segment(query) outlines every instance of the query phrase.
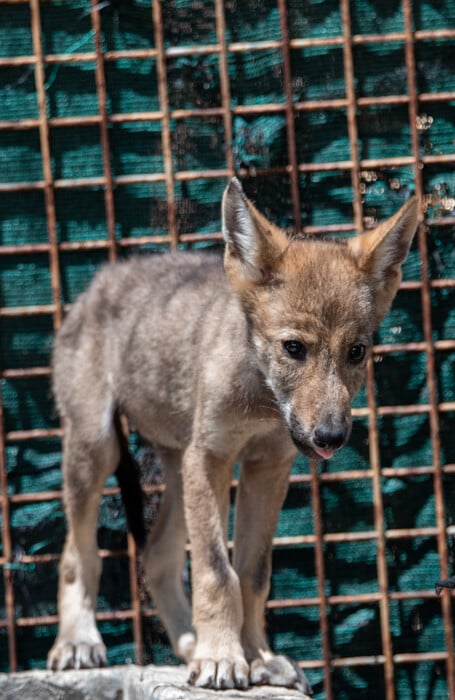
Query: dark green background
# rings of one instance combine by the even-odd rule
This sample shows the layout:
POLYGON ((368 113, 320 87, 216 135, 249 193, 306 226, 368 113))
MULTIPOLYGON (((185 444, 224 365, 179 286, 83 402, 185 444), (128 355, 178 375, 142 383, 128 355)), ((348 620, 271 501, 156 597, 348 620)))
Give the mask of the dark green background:
MULTIPOLYGON (((232 106, 284 102, 282 55, 279 50, 228 54, 232 106)), ((268 113, 258 116, 233 116, 233 146, 236 168, 264 168, 288 164, 284 115, 268 113)), ((59 489, 61 449, 58 439, 7 442, 6 453, 9 495, 59 489)), ((304 225, 353 224, 351 173, 336 168, 332 171, 300 175, 301 214, 304 225)), ((298 163, 320 163, 350 160, 346 109, 322 109, 295 114, 298 163)), ((176 171, 226 168, 223 118, 191 118, 171 121, 173 166, 176 171)), ((343 98, 345 94, 342 47, 291 49, 292 88, 294 101, 343 98)), ((355 91, 358 98, 408 93, 403 41, 354 46, 355 91)), ((114 192, 117 239, 168 232, 165 183, 118 185, 114 192)), ((111 165, 114 176, 164 172, 160 121, 110 125, 111 165)), ((361 159, 411 156, 408 105, 359 107, 357 118, 361 159)), ((159 110, 155 59, 105 62, 109 114, 159 110)), ((218 56, 193 56, 167 60, 170 109, 221 106, 218 56)), ((376 542, 372 541, 330 544, 325 547, 327 594, 377 593, 376 542)), ((441 609, 437 598, 390 603, 394 652, 444 651, 441 609)), ((93 62, 46 67, 48 117, 85 116, 99 113, 93 62)), ((97 125, 50 128, 52 171, 55 179, 103 176, 102 153, 97 125)), ((435 536, 387 541, 387 563, 391 591, 429 590, 440 575, 435 536)), ((1 369, 48 366, 53 332, 52 316, 1 318, 1 369)), ((379 603, 329 606, 332 652, 337 657, 381 654, 379 603)), ((387 529, 436 526, 432 476, 382 478, 387 529)), ((48 255, 0 255, 0 305, 6 307, 52 303, 48 255)), ((429 403, 424 352, 386 354, 375 366, 378 405, 429 403)), ((60 501, 12 507, 11 520, 14 555, 62 551, 65 528, 60 501)), ((58 242, 106 239, 106 218, 102 187, 56 190, 58 242)), ((382 467, 432 465, 428 414, 379 418, 382 467)), ((371 478, 364 479, 322 483, 325 532, 374 530, 371 478)), ((6 431, 59 426, 47 378, 11 380, 1 379, 6 431)), ((88 1, 42 2, 43 49, 46 54, 93 51, 88 1)), ((154 40, 149 0, 113 0, 100 10, 104 50, 151 48, 154 40)), ((268 611, 268 627, 274 648, 301 660, 322 657, 318 607, 268 611)), ((0 193, 0 245, 47 242, 47 231, 43 192, 0 193)), ((220 199, 225 183, 224 177, 175 183, 179 233, 218 233, 220 199)), ((166 46, 216 43, 214 6, 211 1, 165 0, 163 14, 166 46)), ((0 183, 9 183, 44 179, 38 129, 0 131, 0 183)), ((230 0, 225 3, 228 42, 280 39, 279 14, 274 0, 230 0)), ((296 598, 318 595, 313 546, 276 549, 271 598, 296 598)), ((364 214, 379 220, 393 213, 414 190, 412 166, 363 172, 364 214)), ((55 613, 57 565, 14 565, 17 617, 55 613)), ((416 42, 417 90, 427 93, 455 90, 454 41, 440 40, 416 42)), ((288 16, 291 38, 342 36, 339 2, 288 0, 288 16)), ((0 68, 0 121, 38 117, 33 68, 0 68)), ((402 700, 446 698, 444 664, 423 662, 396 667, 397 696, 402 700)), ((381 343, 423 341, 420 291, 402 291, 376 339, 381 343)), ((420 131, 421 154, 454 154, 455 101, 421 104, 420 114, 430 127, 420 131)), ((248 178, 244 188, 279 225, 293 226, 289 175, 275 174, 248 178)), ((377 2, 351 2, 352 32, 361 34, 403 31, 402 3, 397 0, 377 2)), ((0 57, 33 55, 28 5, 0 4, 0 57)), ((107 257, 106 251, 60 252, 63 303, 72 303, 107 257)), ((337 699, 358 699, 384 696, 382 667, 338 668, 332 675, 337 699)), ((455 197, 454 162, 423 167, 423 180, 430 216, 437 220, 451 214, 450 199, 455 197)), ((309 487, 305 484, 291 487, 279 525, 278 536, 314 533, 309 487)), ((126 558, 104 561, 99 610, 126 609, 131 602, 126 558)), ((428 232, 429 266, 433 279, 455 276, 454 227, 433 225, 428 232)), ((19 668, 42 667, 56 629, 40 627, 18 629, 19 668)), ((350 445, 322 468, 328 471, 369 468, 367 422, 356 418, 350 445)), ((449 0, 413 2, 415 29, 454 28, 455 4, 449 0)), ((124 516, 119 497, 105 497, 101 510, 100 546, 125 548, 124 516)), ((134 660, 131 622, 101 623, 111 664, 134 660)), ((455 309, 452 291, 432 290, 434 340, 455 338, 455 309)), ((145 621, 145 662, 175 662, 158 621, 145 621)), ((454 351, 436 352, 439 401, 454 401, 454 351)), ((455 463, 454 413, 442 413, 441 418, 442 463, 455 463)), ((420 280, 420 259, 415 244, 404 269, 405 280, 420 280)), ((454 523, 455 481, 445 478, 448 525, 454 523)), ((7 670, 7 630, 0 629, 0 670, 7 670)), ((322 697, 321 671, 308 671, 318 697, 322 697)), ((295 465, 295 473, 308 473, 309 465, 302 459, 295 465)), ((3 582, 0 578, 0 617, 5 617, 3 582)), ((455 555, 453 541, 448 541, 451 566, 455 555)), ((367 405, 363 390, 354 405, 367 405)))

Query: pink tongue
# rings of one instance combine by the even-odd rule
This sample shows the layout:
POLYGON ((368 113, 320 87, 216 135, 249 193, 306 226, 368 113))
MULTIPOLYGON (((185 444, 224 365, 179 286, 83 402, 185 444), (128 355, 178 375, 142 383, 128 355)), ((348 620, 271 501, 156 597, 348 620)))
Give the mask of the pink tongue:
POLYGON ((330 449, 324 449, 316 447, 312 448, 321 458, 326 459, 330 459, 333 455, 335 451, 336 450, 330 449))

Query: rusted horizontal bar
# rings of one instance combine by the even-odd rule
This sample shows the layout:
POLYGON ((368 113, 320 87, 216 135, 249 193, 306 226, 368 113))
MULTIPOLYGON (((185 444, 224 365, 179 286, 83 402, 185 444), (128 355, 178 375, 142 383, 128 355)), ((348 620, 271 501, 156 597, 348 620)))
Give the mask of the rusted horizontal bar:
POLYGON ((210 234, 196 233, 184 233, 179 235, 179 241, 186 243, 204 242, 208 241, 221 242, 224 240, 221 232, 217 233, 210 234))
POLYGON ((11 380, 14 379, 20 379, 47 376, 51 375, 52 371, 50 367, 32 367, 25 369, 6 369, 0 372, 0 377, 11 380))
POLYGON ((413 38, 418 41, 434 40, 443 39, 451 39, 455 38, 455 29, 449 28, 444 29, 430 30, 418 30, 413 33, 413 38))
MULTIPOLYGON (((266 608, 272 610, 319 606, 320 602, 320 597, 308 597, 310 598, 275 600, 266 601, 266 608)), ((327 596, 328 605, 356 605, 360 603, 369 604, 380 601, 381 593, 372 593, 347 596, 327 596)), ((420 661, 430 661, 444 659, 447 652, 417 652, 394 655, 394 663, 416 663, 420 661)), ((33 617, 18 617, 15 624, 19 627, 32 627, 58 624, 58 615, 48 615, 33 617)), ((334 666, 351 665, 365 665, 373 663, 381 663, 382 655, 373 657, 369 656, 362 657, 334 658, 331 662, 334 666)), ((104 621, 127 620, 132 618, 134 613, 131 609, 102 611, 96 613, 96 621, 104 621)), ((435 597, 434 589, 430 591, 419 591, 392 593, 388 597, 392 600, 409 600, 430 599, 435 597)), ((148 618, 157 616, 157 610, 151 607, 140 611, 142 616, 148 618)), ((0 620, 0 627, 6 627, 6 620, 0 620)), ((304 664, 311 664, 309 660, 304 664)))
POLYGON ((316 100, 298 101, 293 103, 293 108, 295 112, 312 111, 338 109, 343 109, 347 107, 349 101, 345 98, 337 98, 335 99, 326 99, 316 100))
MULTIPOLYGON (((44 439, 52 437, 60 437, 63 431, 59 428, 49 428, 47 429, 38 429, 10 431, 5 434, 5 439, 6 443, 16 442, 34 439, 44 439)), ((428 404, 416 404, 414 405, 378 406, 376 410, 379 416, 385 416, 416 415, 430 413, 431 409, 428 404)), ((455 412, 455 402, 443 402, 438 405, 438 410, 442 413, 455 412)), ((368 417, 370 414, 368 408, 354 408, 351 413, 355 417, 368 417)))
POLYGON ((124 247, 134 247, 144 245, 151 243, 158 244, 164 244, 168 245, 171 241, 171 237, 168 235, 163 235, 161 236, 151 236, 133 237, 126 239, 122 239, 118 241, 119 246, 124 247))
POLYGON ((414 476, 418 476, 429 475, 434 473, 434 466, 414 466, 412 467, 385 467, 381 468, 381 474, 383 477, 400 478, 405 478, 414 476))
MULTIPOLYGON (((94 176, 93 177, 56 179, 54 184, 56 189, 85 188, 100 188, 106 186, 105 176, 94 176)), ((395 157, 391 158, 368 159, 360 161, 360 167, 365 170, 402 167, 414 164, 414 159, 410 157, 395 157)), ((215 170, 185 171, 175 172, 175 179, 179 181, 186 181, 218 178, 225 179, 229 175, 229 171, 225 169, 215 170)), ((297 169, 301 172, 321 172, 350 170, 352 166, 351 161, 335 161, 330 163, 315 163, 299 164, 297 169)), ((137 175, 127 175, 112 177, 113 185, 123 185, 165 181, 164 173, 145 173, 137 175)), ((0 192, 11 192, 43 190, 45 186, 43 181, 35 181, 33 182, 0 183, 0 192)), ((425 164, 435 165, 440 164, 455 163, 455 153, 432 156, 425 156, 420 160, 425 164)), ((271 168, 258 168, 254 170, 257 176, 288 174, 290 170, 289 166, 278 166, 271 168)), ((240 169, 240 175, 249 175, 250 171, 246 169, 240 169)))
POLYGON ((15 307, 0 307, 0 318, 3 317, 15 317, 47 315, 52 315, 55 310, 55 305, 33 305, 35 306, 15 307))
POLYGON ((434 652, 422 652, 406 653, 394 654, 393 659, 396 664, 405 664, 426 662, 443 661, 447 660, 448 656, 448 651, 436 651, 434 652))
MULTIPOLYGON (((197 180, 201 179, 201 175, 199 171, 175 171, 174 177, 176 181, 188 181, 197 180)), ((226 169, 221 169, 205 170, 203 179, 208 179, 225 178, 229 177, 229 171, 226 167, 226 169)))
MULTIPOLYGON (((393 663, 400 664, 420 663, 423 661, 445 661, 447 658, 447 652, 442 651, 440 652, 418 652, 406 654, 393 654, 393 663)), ((331 665, 336 668, 341 667, 348 667, 372 665, 383 665, 385 656, 381 655, 376 656, 332 658, 331 665)))
POLYGON ((49 428, 47 429, 39 429, 23 430, 11 431, 5 434, 5 438, 6 442, 12 442, 33 439, 45 439, 55 437, 62 437, 63 433, 62 429, 58 428, 49 428))
MULTIPOLYGON (((55 625, 58 623, 58 619, 57 615, 50 615, 46 616, 42 616, 38 618, 30 617, 18 617, 15 624, 19 627, 30 627, 46 625, 55 625)), ((96 621, 106 621, 127 620, 133 618, 133 611, 126 609, 124 610, 101 611, 96 613, 96 621)))
POLYGON ((348 170, 352 169, 353 165, 352 161, 334 161, 332 162, 325 162, 303 163, 298 165, 298 171, 302 173, 306 173, 325 172, 336 170, 348 170))
POLYGON ((421 93, 417 96, 417 100, 422 103, 433 102, 447 102, 455 100, 455 91, 440 91, 442 92, 430 93, 421 93))
MULTIPOLYGON (((59 490, 30 493, 12 494, 8 500, 13 505, 17 505, 50 501, 62 499, 62 492, 59 490)), ((409 478, 415 476, 432 475, 434 471, 434 466, 412 466, 408 467, 382 467, 381 472, 382 476, 394 478, 409 478)), ((348 470, 333 472, 325 472, 319 475, 322 483, 341 482, 349 480, 371 479, 373 474, 371 469, 363 470, 348 470)), ((290 485, 308 484, 311 480, 310 474, 300 474, 290 476, 290 485)), ((159 493, 165 490, 164 484, 144 487, 145 494, 159 493)), ((103 488, 102 496, 118 495, 120 491, 118 487, 103 488)), ((455 463, 442 466, 442 471, 447 474, 455 474, 455 463)), ((447 535, 452 535, 453 526, 447 526, 447 535)), ((235 479, 232 483, 233 489, 238 485, 235 479)))
MULTIPOLYGON (((339 532, 329 532, 322 535, 323 542, 332 544, 349 542, 352 543, 372 541, 376 541, 380 534, 375 530, 365 530, 367 531, 339 532)), ((406 528, 385 530, 384 535, 387 540, 407 539, 412 539, 426 537, 437 537, 439 531, 437 527, 423 527, 419 528, 406 528)), ((313 546, 316 542, 316 536, 313 534, 276 537, 273 540, 273 547, 278 548, 290 548, 310 545, 313 546)), ((125 556, 124 550, 112 550, 109 555, 115 557, 125 556)), ((53 561, 54 553, 46 555, 36 555, 48 557, 45 563, 53 561)), ((29 555, 28 564, 33 563, 33 555, 29 555)), ((233 548, 233 542, 229 540, 228 545, 229 550, 233 548)), ((192 551, 188 543, 185 548, 188 552, 192 551)))
POLYGON ((359 107, 365 107, 387 105, 393 106, 397 105, 408 104, 410 99, 408 95, 388 95, 390 96, 364 97, 358 97, 356 100, 356 105, 359 107))
MULTIPOLYGON (((48 253, 50 249, 50 243, 25 243, 16 245, 0 245, 0 255, 16 255, 48 253)), ((97 249, 101 250, 108 249, 110 244, 107 239, 95 239, 93 240, 65 241, 58 244, 58 249, 62 251, 81 251, 97 249)), ((168 244, 170 240, 169 235, 148 235, 144 236, 119 239, 118 246, 131 247, 152 243, 157 244, 168 244)), ((317 226, 303 226, 302 232, 308 234, 323 234, 352 232, 353 228, 352 224, 330 224, 317 226)), ((223 240, 221 232, 217 231, 212 233, 179 233, 179 240, 183 242, 210 241, 219 241, 223 240)), ((436 288, 448 288, 455 287, 455 278, 443 278, 431 280, 431 287, 436 288)), ((421 289, 421 284, 419 280, 402 282, 400 289, 408 291, 421 289)), ((427 226, 442 225, 441 220, 427 220, 427 226)), ((448 226, 455 224, 455 217, 452 221, 444 218, 443 223, 448 226)))
MULTIPOLYGON (((107 123, 118 124, 137 122, 143 122, 160 121, 163 117, 163 111, 146 111, 142 112, 118 113, 107 115, 107 123)), ((337 109, 347 108, 348 101, 344 98, 294 102, 291 108, 296 112, 337 109)), ((95 114, 63 117, 50 117, 47 124, 54 128, 67 128, 73 126, 92 126, 101 123, 101 115, 95 114)), ((221 107, 170 110, 170 118, 177 120, 194 118, 209 119, 223 116, 225 110, 221 107)), ((267 104, 238 105, 231 108, 232 113, 245 116, 265 113, 270 114, 285 112, 286 107, 285 103, 271 103, 267 104)), ((357 106, 361 108, 385 105, 400 105, 409 103, 409 95, 390 95, 373 97, 359 97, 356 101, 357 106)), ((30 118, 17 120, 0 120, 0 131, 9 131, 35 129, 39 128, 39 120, 30 118)), ((419 96, 419 101, 423 103, 438 102, 449 102, 455 100, 455 92, 446 91, 439 93, 426 93, 419 96)))
MULTIPOLYGON (((286 599, 271 599, 266 602, 266 608, 270 610, 283 610, 317 606, 321 603, 319 595, 304 598, 286 599)), ((327 596, 327 604, 332 605, 357 605, 361 603, 368 604, 379 602, 381 595, 380 591, 371 593, 338 595, 327 596)), ((391 592, 387 597, 391 600, 414 600, 435 599, 434 589, 430 590, 423 590, 391 592)), ((55 624, 58 620, 57 615, 47 615, 49 616, 23 617, 17 618, 16 623, 18 627, 30 627, 55 624)), ((96 616, 98 621, 104 621, 124 619, 130 619, 133 611, 127 609, 120 611, 99 611, 96 616)), ((142 615, 148 618, 157 616, 157 610, 151 606, 140 611, 142 615)), ((104 558, 115 556, 119 553, 100 551, 100 556, 104 558)), ((402 663, 404 658, 409 658, 409 654, 400 654, 398 663, 402 663)), ((413 659, 416 655, 425 657, 429 652, 420 652, 412 655, 413 659)), ((0 628, 6 624, 4 620, 0 620, 0 628)), ((123 557, 127 555, 126 551, 122 553, 123 557)), ((357 657, 364 659, 370 657, 357 657)), ((438 655, 443 652, 436 652, 438 655)), ((431 655, 435 653, 430 651, 431 655)))
POLYGON ((385 537, 388 539, 413 539, 419 537, 435 537, 439 534, 439 530, 436 526, 434 527, 412 528, 393 529, 385 531, 385 537))
MULTIPOLYGON (((7 563, 3 565, 10 566, 14 569, 23 566, 28 566, 43 565, 58 562, 61 557, 61 553, 46 553, 48 554, 23 555, 16 559, 11 563, 7 563)), ((99 550, 98 552, 100 557, 104 559, 127 557, 129 552, 126 550, 99 550)))
MULTIPOLYGON (((165 49, 165 58, 174 58, 197 55, 212 55, 220 53, 221 49, 220 44, 170 46, 165 49)), ((332 37, 311 37, 290 39, 289 44, 290 48, 296 50, 308 48, 343 46, 344 36, 334 36, 332 37)), ((382 34, 358 34, 352 36, 352 44, 357 45, 382 44, 404 42, 406 38, 405 32, 390 32, 382 34)), ((107 61, 155 59, 158 54, 157 49, 131 49, 106 51, 103 55, 103 59, 107 61)), ((270 40, 251 42, 235 42, 227 45, 227 51, 233 53, 279 50, 282 44, 281 40, 270 40)), ((48 54, 43 57, 46 64, 96 62, 96 53, 92 51, 58 54, 48 54)), ((415 41, 430 41, 455 38, 455 29, 448 28, 435 30, 418 30, 412 35, 415 41)), ((0 58, 0 67, 20 65, 33 65, 36 60, 34 56, 14 56, 0 58)), ((26 4, 29 0, 2 0, 2 4, 26 4)))
POLYGON ((376 655, 353 657, 342 657, 344 658, 337 657, 331 659, 331 665, 336 668, 346 667, 365 666, 372 666, 383 665, 385 661, 385 656, 381 654, 380 655, 376 655))
POLYGON ((44 181, 22 181, 24 182, 4 183, 0 183, 0 192, 6 192, 4 193, 13 192, 45 190, 45 185, 44 181))

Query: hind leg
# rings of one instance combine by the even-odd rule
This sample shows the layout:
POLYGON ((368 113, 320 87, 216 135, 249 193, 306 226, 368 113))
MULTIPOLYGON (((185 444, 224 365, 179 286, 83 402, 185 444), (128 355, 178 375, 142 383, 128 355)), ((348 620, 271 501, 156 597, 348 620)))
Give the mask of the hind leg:
POLYGON ((63 466, 63 491, 68 530, 65 546, 60 565, 58 602, 59 628, 57 639, 48 655, 48 668, 55 670, 106 665, 106 651, 95 621, 96 602, 101 568, 96 538, 99 503, 103 486, 108 475, 114 471, 119 458, 118 446, 114 433, 93 439, 87 438, 91 431, 76 430, 67 422, 63 466))
POLYGON ((185 545, 187 537, 183 505, 181 469, 181 453, 168 450, 161 450, 160 455, 166 474, 166 491, 156 524, 149 533, 144 551, 143 558, 149 589, 171 642, 175 654, 187 661, 191 659, 195 642, 195 636, 191 626, 191 612, 188 600, 184 590, 182 576, 185 563, 185 545))

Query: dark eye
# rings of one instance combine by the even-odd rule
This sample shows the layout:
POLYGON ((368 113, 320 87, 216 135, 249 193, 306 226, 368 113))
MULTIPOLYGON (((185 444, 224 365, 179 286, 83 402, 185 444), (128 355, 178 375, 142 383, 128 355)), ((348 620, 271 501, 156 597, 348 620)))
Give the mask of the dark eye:
POLYGON ((348 361, 352 364, 357 364, 361 362, 364 358, 366 353, 366 349, 365 345, 361 344, 354 344, 350 349, 348 355, 348 361))
POLYGON ((282 343, 283 348, 288 355, 293 359, 301 361, 305 359, 306 355, 306 350, 305 346, 301 341, 295 340, 287 340, 282 343))

